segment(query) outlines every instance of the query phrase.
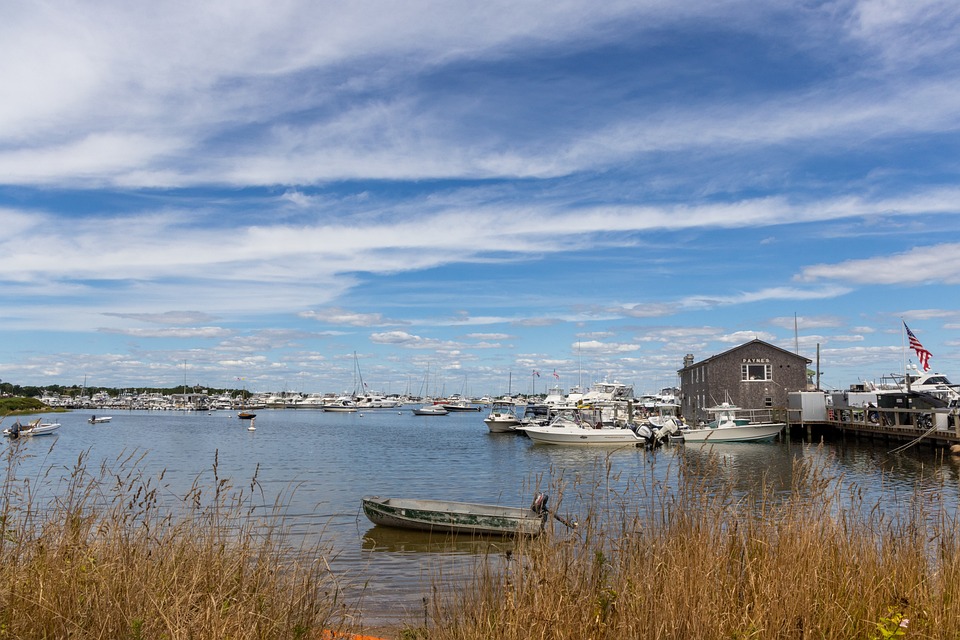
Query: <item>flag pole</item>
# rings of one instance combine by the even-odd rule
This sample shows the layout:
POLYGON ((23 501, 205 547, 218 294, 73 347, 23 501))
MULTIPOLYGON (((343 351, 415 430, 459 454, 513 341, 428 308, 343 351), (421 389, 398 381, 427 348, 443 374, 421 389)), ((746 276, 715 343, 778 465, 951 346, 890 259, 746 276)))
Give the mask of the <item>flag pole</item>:
POLYGON ((906 359, 906 328, 905 321, 901 316, 901 325, 900 329, 901 337, 901 351, 902 371, 904 375, 904 381, 907 385, 907 389, 909 392, 909 386, 906 359))

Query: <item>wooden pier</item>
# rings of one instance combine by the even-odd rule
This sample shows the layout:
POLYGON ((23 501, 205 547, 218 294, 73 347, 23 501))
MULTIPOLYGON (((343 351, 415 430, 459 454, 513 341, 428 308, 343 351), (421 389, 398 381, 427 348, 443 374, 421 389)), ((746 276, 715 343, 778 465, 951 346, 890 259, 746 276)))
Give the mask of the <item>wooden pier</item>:
POLYGON ((960 444, 960 414, 957 409, 887 409, 869 407, 828 410, 826 420, 803 420, 799 410, 785 410, 787 429, 791 435, 801 435, 809 437, 816 433, 827 436, 833 435, 840 437, 850 435, 860 438, 881 439, 887 441, 912 442, 937 447, 949 447, 960 444))

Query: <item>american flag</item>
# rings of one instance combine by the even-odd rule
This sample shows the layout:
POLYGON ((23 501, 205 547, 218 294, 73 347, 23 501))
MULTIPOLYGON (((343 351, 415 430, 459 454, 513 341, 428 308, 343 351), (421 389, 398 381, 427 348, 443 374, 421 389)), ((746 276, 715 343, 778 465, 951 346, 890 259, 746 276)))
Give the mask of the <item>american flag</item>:
POLYGON ((927 350, 923 346, 914 334, 904 322, 904 326, 907 334, 910 348, 916 352, 919 361, 924 371, 929 371, 929 360, 932 354, 927 350))

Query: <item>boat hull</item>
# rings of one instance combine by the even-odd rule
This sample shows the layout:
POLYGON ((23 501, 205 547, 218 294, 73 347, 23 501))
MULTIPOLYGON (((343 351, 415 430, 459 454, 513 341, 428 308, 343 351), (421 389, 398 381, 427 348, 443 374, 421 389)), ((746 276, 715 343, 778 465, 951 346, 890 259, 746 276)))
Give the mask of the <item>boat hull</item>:
POLYGON ((431 407, 425 408, 415 408, 411 410, 414 415, 423 416, 441 416, 448 415, 448 411, 442 407, 437 408, 431 407))
POLYGON ((542 531, 546 517, 526 508, 434 500, 383 498, 376 496, 364 496, 362 500, 362 508, 367 518, 376 525, 414 530, 463 534, 504 535, 536 535, 542 531))
POLYGON ((785 423, 763 423, 759 424, 752 424, 713 428, 689 429, 682 432, 685 443, 696 442, 728 443, 743 442, 760 442, 773 440, 779 435, 785 426, 785 423))
POLYGON ((502 433, 515 431, 519 427, 521 423, 520 419, 513 410, 507 410, 496 408, 483 420, 491 433, 502 433))
POLYGON ((520 429, 532 440, 537 443, 559 445, 645 445, 648 440, 636 435, 630 428, 610 428, 592 429, 575 426, 566 427, 544 426, 528 426, 520 429))
MULTIPOLYGON (((36 436, 49 435, 54 433, 61 427, 61 423, 43 423, 33 427, 23 426, 21 427, 17 435, 20 437, 32 437, 36 436)), ((10 428, 3 430, 3 435, 7 437, 12 437, 13 434, 10 428)))

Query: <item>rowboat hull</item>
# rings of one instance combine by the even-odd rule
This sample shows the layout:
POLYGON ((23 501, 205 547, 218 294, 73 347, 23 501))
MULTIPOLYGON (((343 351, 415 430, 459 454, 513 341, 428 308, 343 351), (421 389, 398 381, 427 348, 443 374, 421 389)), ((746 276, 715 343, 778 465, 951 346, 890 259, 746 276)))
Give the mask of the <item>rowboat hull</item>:
POLYGON ((514 507, 434 500, 383 498, 376 496, 364 496, 362 500, 362 508, 367 518, 376 525, 414 530, 462 534, 505 535, 536 535, 542 531, 546 514, 538 514, 531 509, 514 507))

